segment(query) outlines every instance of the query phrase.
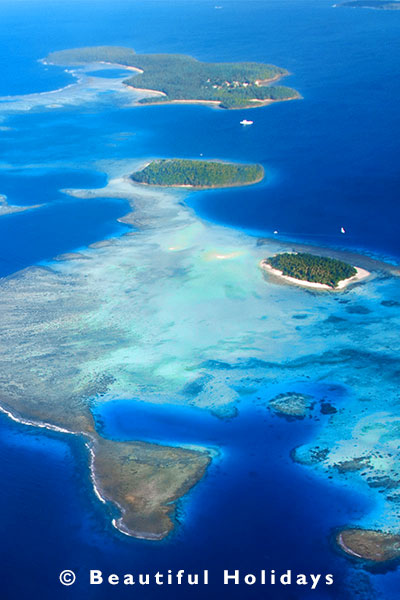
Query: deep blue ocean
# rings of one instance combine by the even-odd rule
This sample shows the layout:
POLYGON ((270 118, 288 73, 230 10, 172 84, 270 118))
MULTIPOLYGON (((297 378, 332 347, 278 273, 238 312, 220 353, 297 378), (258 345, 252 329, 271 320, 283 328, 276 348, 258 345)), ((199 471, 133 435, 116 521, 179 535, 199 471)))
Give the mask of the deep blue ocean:
MULTIPOLYGON (((95 161, 147 157, 200 157, 262 162, 267 172, 266 182, 245 189, 192 194, 188 202, 200 217, 266 237, 276 230, 281 239, 357 250, 398 263, 400 256, 399 232, 400 78, 400 12, 333 9, 330 0, 217 0, 223 9, 215 10, 215 0, 69 0, 2 0, 0 29, 0 97, 43 92, 69 85, 75 80, 60 68, 47 67, 37 61, 51 51, 76 46, 113 44, 131 46, 138 52, 182 52, 206 61, 256 60, 284 66, 293 74, 284 82, 300 91, 304 99, 251 111, 220 111, 198 106, 159 106, 124 109, 96 106, 15 113, 5 119, 0 130, 0 191, 13 206, 44 205, 37 209, 0 217, 0 277, 130 230, 118 221, 130 208, 123 199, 83 200, 64 195, 61 189, 102 187, 107 180, 95 161), (255 120, 252 127, 244 128, 238 123, 245 117, 255 120)), ((332 531, 368 510, 368 499, 326 482, 292 463, 289 450, 310 438, 316 423, 307 420, 290 425, 248 402, 239 419, 227 420, 170 407, 165 411, 110 404, 103 434, 113 438, 210 445, 222 451, 202 482, 179 504, 177 531, 161 544, 128 539, 111 527, 84 474, 87 458, 82 442, 15 424, 0 414, 0 542, 0 597, 5 600, 72 598, 149 598, 281 600, 370 598, 363 594, 363 572, 333 550, 332 531), (213 586, 129 589, 88 586, 88 568, 111 573, 164 571, 181 568, 194 573, 208 567, 213 586), (268 570, 335 574, 336 586, 310 591, 293 587, 221 586, 221 570, 239 568, 243 574, 268 570), (75 570, 79 581, 71 588, 61 588, 57 573, 68 568, 75 570), (131 430, 119 415, 134 408, 139 418, 131 430), (360 585, 348 595, 348 572, 360 585)), ((399 575, 373 577, 385 600, 396 600, 399 575)))

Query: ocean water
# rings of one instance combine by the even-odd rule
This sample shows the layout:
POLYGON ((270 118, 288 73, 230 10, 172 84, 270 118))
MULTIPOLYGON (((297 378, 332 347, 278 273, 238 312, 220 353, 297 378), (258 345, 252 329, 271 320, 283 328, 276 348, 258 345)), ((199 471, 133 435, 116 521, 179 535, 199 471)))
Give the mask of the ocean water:
MULTIPOLYGON (((286 420, 267 415, 266 409, 247 408, 238 420, 217 423, 215 443, 222 448, 222 459, 216 459, 206 478, 180 503, 177 530, 166 542, 156 543, 125 540, 110 527, 82 473, 86 457, 79 443, 41 434, 19 426, 10 428, 4 417, 0 419, 0 440, 2 456, 2 478, 5 482, 2 493, 2 510, 7 516, 1 527, 3 540, 10 540, 1 550, 4 597, 16 598, 31 590, 39 597, 50 597, 56 591, 61 598, 69 592, 57 585, 57 574, 65 568, 74 569, 78 578, 73 597, 108 597, 111 590, 88 586, 88 569, 102 569, 104 573, 151 572, 183 568, 188 572, 210 569, 210 597, 224 596, 228 589, 220 583, 222 570, 241 568, 243 574, 275 569, 278 574, 292 568, 294 572, 333 573, 339 582, 332 591, 316 591, 312 594, 321 599, 335 598, 345 592, 340 579, 346 570, 346 560, 332 552, 329 541, 332 526, 339 526, 350 516, 356 519, 370 505, 364 496, 327 485, 295 466, 288 455, 288 450, 310 434, 310 427, 300 422, 288 429, 286 420), (252 433, 252 446, 248 443, 249 429, 252 433), (25 506, 29 497, 29 514, 25 506), (314 504, 318 497, 318 513, 314 504)), ((140 597, 204 597, 204 587, 160 588, 140 588, 140 597)), ((248 598, 265 598, 263 587, 245 587, 248 598)), ((288 599, 301 596, 282 586, 274 593, 276 597, 288 599)), ((229 587, 229 598, 243 598, 243 585, 229 587)), ((117 598, 128 592, 115 588, 112 592, 117 598)), ((170 433, 169 425, 163 431, 167 437, 170 433)), ((130 435, 138 435, 134 426, 130 435)))
MULTIPOLYGON (((0 190, 10 205, 42 207, 0 217, 0 276, 6 276, 36 263, 48 263, 57 254, 85 249, 88 244, 132 231, 117 220, 131 209, 123 197, 72 198, 61 191, 66 188, 97 189, 104 187, 110 165, 152 157, 200 157, 262 162, 267 172, 266 182, 245 189, 192 194, 185 202, 205 221, 225 225, 250 234, 267 236, 278 229, 278 239, 352 249, 398 263, 399 181, 399 46, 400 15, 389 12, 333 9, 328 0, 223 0, 219 11, 212 0, 163 0, 75 1, 5 0, 2 4, 0 54, 2 58, 0 152, 0 190), (139 52, 182 52, 207 61, 256 60, 279 64, 293 73, 286 82, 300 91, 304 100, 279 104, 250 112, 213 110, 202 106, 128 107, 106 90, 90 96, 70 88, 71 100, 65 105, 45 93, 74 83, 71 73, 36 62, 52 50, 95 44, 129 45, 139 52), (40 93, 22 100, 13 110, 9 97, 40 93), (255 125, 242 129, 239 121, 250 114, 255 125)), ((217 455, 206 477, 179 503, 176 531, 161 544, 128 539, 111 528, 109 515, 97 501, 85 474, 87 458, 82 442, 66 436, 48 434, 0 418, 1 478, 1 593, 8 600, 32 596, 45 600, 56 597, 95 598, 127 597, 131 589, 88 586, 87 573, 92 567, 111 573, 211 569, 212 587, 142 588, 133 592, 144 598, 233 598, 299 600, 313 595, 317 600, 350 598, 395 600, 400 579, 396 571, 370 574, 336 552, 331 539, 335 528, 362 519, 372 507, 372 498, 364 491, 331 482, 292 462, 290 451, 312 440, 322 422, 315 419, 289 423, 265 410, 250 393, 240 400, 238 417, 223 420, 202 409, 170 404, 159 406, 118 398, 94 410, 100 432, 107 437, 210 447, 217 455), (219 573, 226 568, 254 574, 260 569, 334 574, 336 585, 311 592, 290 587, 221 586, 219 573), (58 583, 58 573, 67 568, 75 569, 79 582, 66 590, 58 583)), ((350 319, 351 326, 370 328, 397 308, 381 306, 378 289, 357 298, 370 314, 338 302, 337 319, 350 319)), ((298 320, 296 344, 300 344, 309 319, 323 320, 324 305, 307 296, 298 320)), ((87 73, 114 82, 125 75, 118 69, 87 73)), ((385 298, 397 300, 398 287, 388 284, 385 298)), ((347 399, 334 387, 331 400, 340 404, 347 399)), ((322 395, 317 383, 312 381, 307 391, 322 395)), ((282 293, 282 301, 293 307, 287 291, 282 293)), ((357 378, 350 363, 347 376, 357 378)))
POLYGON ((4 277, 16 271, 72 250, 77 251, 82 247, 94 242, 131 231, 130 227, 115 221, 129 211, 129 205, 124 201, 101 199, 94 204, 91 200, 78 199, 65 201, 61 200, 55 205, 49 203, 31 212, 27 211, 20 214, 12 214, 3 216, 0 221, 0 232, 1 236, 0 251, 0 275, 4 277))

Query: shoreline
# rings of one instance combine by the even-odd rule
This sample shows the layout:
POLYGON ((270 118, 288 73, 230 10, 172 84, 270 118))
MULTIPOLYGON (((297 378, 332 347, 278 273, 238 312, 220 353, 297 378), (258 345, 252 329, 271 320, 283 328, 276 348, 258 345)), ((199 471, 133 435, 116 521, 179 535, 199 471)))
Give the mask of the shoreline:
MULTIPOLYGON (((272 235, 268 236, 260 234, 256 235, 244 232, 232 226, 232 231, 237 231, 258 239, 258 245, 269 248, 272 243, 274 249, 278 244, 279 252, 294 250, 314 253, 318 252, 321 256, 332 257, 349 262, 360 263, 365 270, 382 271, 396 277, 400 277, 400 259, 394 255, 389 257, 377 255, 373 258, 360 249, 342 248, 331 246, 312 245, 308 242, 296 240, 283 240, 272 235)), ((174 191, 180 188, 144 184, 132 181, 130 173, 125 172, 110 178, 114 185, 117 181, 132 186, 136 186, 146 189, 154 188, 160 190, 164 189, 174 191)), ((93 190, 64 188, 60 190, 73 197, 84 198, 95 198, 97 194, 93 194, 93 190)), ((134 220, 129 219, 135 212, 133 200, 128 200, 131 210, 116 220, 132 225, 134 220)), ((158 157, 150 159, 134 160, 134 172, 142 170, 158 157)), ((185 206, 201 221, 211 226, 216 224, 199 216, 188 204, 185 206)), ((110 238, 93 243, 95 244, 105 242, 110 244, 110 240, 119 239, 119 235, 114 235, 110 238)), ((126 198, 126 192, 120 192, 113 197, 126 198)), ((189 192, 197 190, 185 186, 180 189, 189 192)), ((121 235, 132 235, 131 231, 121 235)), ((94 245, 90 243, 89 248, 94 245)))
MULTIPOLYGON (((140 75, 144 72, 143 70, 137 67, 130 66, 121 64, 122 63, 115 63, 108 61, 94 61, 93 65, 94 64, 98 64, 105 65, 103 64, 109 65, 113 67, 118 67, 124 69, 122 70, 127 70, 139 73, 140 75)), ((82 64, 88 64, 86 63, 79 63, 82 64)), ((54 63, 49 63, 52 64, 54 63)))
MULTIPOLYGON (((126 87, 138 92, 147 94, 146 98, 147 97, 160 96, 165 97, 168 95, 163 92, 158 90, 145 88, 137 88, 127 84, 124 82, 122 82, 126 87)), ((137 104, 140 104, 140 101, 138 101, 137 104)))
POLYGON ((345 543, 343 539, 343 533, 340 533, 340 534, 336 536, 336 540, 337 544, 342 551, 351 556, 353 556, 360 559, 363 559, 362 555, 359 554, 350 549, 345 543))
MULTIPOLYGON (((94 439, 88 434, 81 432, 82 437, 88 435, 89 440, 86 444, 90 454, 90 468, 91 478, 96 496, 105 504, 109 501, 121 511, 121 516, 117 519, 112 519, 113 526, 121 532, 131 537, 141 537, 139 532, 138 535, 131 533, 129 529, 124 527, 123 520, 124 509, 116 502, 112 500, 106 500, 107 496, 101 495, 101 487, 97 487, 96 483, 95 458, 95 452, 92 446, 94 439)), ((278 271, 279 276, 300 286, 327 289, 330 291, 335 291, 335 289, 342 289, 351 283, 359 280, 357 277, 359 269, 357 267, 357 275, 339 283, 344 285, 337 288, 332 288, 326 285, 307 282, 293 278, 283 276, 282 272, 278 271)), ((79 433, 74 433, 70 431, 56 428, 50 425, 48 427, 44 424, 38 425, 50 430, 54 430, 70 434, 79 435, 79 433)), ((155 187, 169 187, 173 188, 180 187, 191 190, 200 189, 214 189, 212 188, 197 188, 194 186, 152 186, 155 187)), ((16 421, 33 426, 39 426, 33 422, 28 422, 24 423, 15 418, 16 421)), ((153 537, 147 536, 143 539, 161 539, 163 533, 158 537, 153 537)), ((367 270, 365 275, 362 279, 370 275, 367 270)), ((189 104, 192 101, 182 101, 189 104)), ((137 186, 141 182, 136 182, 137 186)), ((271 271, 275 270, 271 266, 271 271)), ((268 101, 269 104, 274 101, 268 101)), ((229 188, 234 186, 225 186, 229 188)), ((246 185, 253 185, 252 184, 244 184, 246 185)), ((140 184, 143 185, 150 185, 148 184, 140 184)))
POLYGON ((17 213, 19 213, 39 208, 44 205, 40 204, 32 205, 28 206, 24 205, 24 206, 9 204, 6 196, 0 193, 0 217, 17 213))
MULTIPOLYGON (((15 417, 14 420, 23 424, 42 427, 52 430, 70 434, 81 435, 85 438, 87 438, 86 445, 90 453, 90 461, 89 466, 91 475, 91 479, 94 490, 97 497, 104 504, 110 503, 112 507, 116 507, 120 514, 118 518, 112 514, 112 525, 122 534, 135 538, 140 538, 151 540, 162 539, 169 531, 159 534, 149 533, 149 535, 143 535, 143 531, 132 530, 126 527, 124 523, 124 519, 125 509, 115 500, 109 494, 105 493, 98 481, 95 466, 95 461, 96 453, 93 447, 96 443, 96 439, 84 431, 78 432, 73 432, 68 430, 64 430, 55 426, 43 424, 39 425, 33 421, 24 420, 15 417)), ((119 181, 128 181, 132 183, 128 175, 126 176, 109 180, 107 186, 119 181)), ((102 192, 101 190, 95 189, 93 197, 102 192)), ((123 189, 118 191, 124 197, 126 190, 123 189)), ((85 194, 91 196, 90 190, 85 190, 85 194)), ((73 196, 76 195, 76 189, 74 194, 69 194, 73 196)), ((188 491, 194 487, 190 486, 188 491)))
MULTIPOLYGON (((201 105, 228 110, 235 110, 259 108, 274 103, 294 100, 303 98, 297 91, 296 94, 288 98, 276 99, 259 99, 257 98, 249 99, 249 104, 227 108, 221 105, 222 100, 182 99, 183 100, 175 99, 166 101, 152 102, 145 102, 137 101, 136 105, 159 105, 164 104, 169 105, 178 104, 193 104, 201 105)), ((115 67, 134 72, 139 74, 143 74, 144 70, 140 68, 109 61, 93 61, 92 63, 80 62, 63 65, 51 62, 43 58, 37 60, 45 65, 64 67, 86 67, 91 64, 94 65, 108 65, 111 67, 115 67)), ((167 97, 166 93, 160 90, 147 88, 140 88, 123 81, 122 83, 127 87, 139 93, 149 94, 147 97, 157 96, 167 97)), ((291 75, 289 71, 277 74, 265 80, 258 80, 255 82, 256 88, 269 87, 269 85, 291 75)))
MULTIPOLYGON (((137 105, 178 105, 183 104, 196 105, 202 105, 225 110, 236 110, 257 108, 274 103, 299 99, 303 98, 298 91, 295 95, 287 98, 277 99, 250 99, 248 104, 242 106, 227 108, 221 105, 223 101, 219 100, 185 99, 175 99, 166 101, 150 102, 144 102, 138 101, 137 105)), ((159 90, 143 88, 139 88, 125 82, 122 83, 136 92, 145 93, 150 93, 149 97, 156 95, 167 97, 167 94, 159 90)), ((288 71, 288 73, 278 74, 269 79, 263 80, 259 80, 256 84, 257 87, 268 87, 270 83, 272 83, 290 75, 288 71)), ((131 69, 140 73, 144 71, 131 66, 131 69)), ((117 65, 117 63, 103 63, 104 64, 117 65)))
MULTIPOLYGON (((95 435, 99 435, 95 428, 93 434, 88 431, 72 431, 54 424, 39 420, 32 420, 24 417, 18 413, 0 404, 0 413, 5 415, 13 422, 24 426, 38 428, 52 432, 82 438, 83 443, 88 453, 88 458, 89 478, 95 495, 105 508, 108 504, 119 512, 119 517, 113 516, 113 512, 109 508, 108 520, 117 531, 131 538, 152 541, 159 541, 165 538, 175 526, 176 520, 171 518, 171 527, 164 530, 158 533, 141 531, 129 528, 124 523, 124 518, 127 513, 127 509, 105 491, 99 482, 95 466, 96 453, 94 448, 96 444, 96 439, 95 435)), ((212 461, 212 456, 207 447, 198 447, 195 452, 209 457, 203 474, 195 481, 189 480, 186 487, 174 494, 172 498, 166 503, 160 504, 161 508, 165 506, 169 507, 173 506, 199 483, 205 475, 212 461)), ((140 440, 131 440, 126 443, 139 444, 168 448, 171 447, 140 440)), ((177 449, 185 449, 180 446, 176 446, 177 449)), ((103 438, 107 441, 114 441, 103 438)))
POLYGON ((233 107, 227 110, 230 110, 251 109, 259 108, 273 104, 289 101, 298 100, 302 99, 302 96, 299 94, 286 98, 278 99, 252 99, 248 101, 255 104, 246 105, 242 107, 233 107))
MULTIPOLYGON (((188 100, 173 100, 153 102, 142 102, 138 101, 137 104, 141 106, 152 106, 165 105, 194 104, 210 106, 216 108, 220 108, 220 101, 208 100, 199 100, 195 99, 191 100, 188 100)), ((149 90, 141 88, 135 88, 129 85, 126 86, 136 91, 145 92, 152 92, 156 94, 161 95, 165 97, 168 96, 164 93, 156 90, 149 90)))
POLYGON ((290 284, 312 289, 328 291, 340 291, 346 289, 350 284, 357 283, 369 277, 372 274, 364 268, 354 266, 357 272, 356 275, 344 280, 341 280, 336 287, 332 287, 326 284, 297 279, 296 278, 284 275, 282 271, 275 269, 264 260, 260 261, 259 265, 261 269, 274 276, 285 281, 290 284))
POLYGON ((0 413, 4 414, 12 421, 24 426, 38 428, 57 433, 65 434, 71 436, 76 436, 84 438, 89 438, 84 443, 89 453, 90 458, 89 463, 90 479, 92 483, 93 489, 96 496, 104 505, 107 504, 107 501, 115 503, 107 498, 104 494, 101 493, 101 489, 96 480, 94 465, 95 454, 91 444, 94 444, 94 439, 90 434, 83 431, 79 432, 75 432, 43 421, 34 421, 21 416, 0 404, 0 413))
POLYGON ((349 556, 365 562, 377 565, 389 565, 399 561, 400 555, 400 536, 396 533, 390 533, 381 529, 370 529, 362 527, 357 527, 353 528, 349 527, 342 530, 335 535, 335 541, 338 548, 344 553, 349 556), (345 535, 350 536, 350 541, 345 541, 345 535))
POLYGON ((41 64, 48 66, 54 66, 62 68, 65 67, 73 68, 78 67, 88 67, 90 64, 95 65, 95 64, 102 65, 109 65, 112 67, 117 67, 122 69, 136 72, 140 74, 144 71, 141 69, 136 67, 120 64, 122 63, 116 63, 108 61, 101 61, 85 62, 81 62, 65 64, 59 64, 49 61, 46 58, 38 59, 41 64))
MULTIPOLYGON (((241 106, 225 108, 222 104, 222 101, 216 100, 202 100, 196 99, 174 100, 150 102, 144 102, 138 101, 136 105, 145 106, 170 105, 202 105, 223 110, 245 110, 258 108, 272 104, 289 101, 300 99, 302 98, 300 94, 286 98, 278 99, 252 99, 248 101, 254 104, 248 104, 241 106)), ((125 85, 135 91, 142 92, 151 92, 159 95, 166 96, 165 93, 155 90, 148 90, 141 88, 136 88, 125 83, 125 85)))
MULTIPOLYGON (((380 256, 372 257, 360 250, 350 248, 340 248, 333 246, 312 245, 309 243, 297 240, 283 240, 272 235, 268 237, 260 234, 256 235, 243 232, 235 227, 229 227, 233 230, 258 239, 258 245, 269 248, 272 243, 274 249, 278 244, 279 252, 294 250, 314 253, 318 252, 321 256, 332 257, 349 262, 361 263, 363 270, 382 271, 396 277, 400 277, 400 267, 399 258, 395 256, 386 257, 380 256), (394 262, 389 262, 390 258, 394 262)), ((197 190, 186 186, 180 188, 174 187, 152 185, 133 181, 129 173, 124 172, 110 178, 114 186, 118 181, 131 187, 138 186, 138 188, 149 189, 154 188, 158 190, 168 189, 172 191, 181 189, 182 191, 193 192, 197 190)), ((96 198, 92 190, 63 188, 63 192, 73 197, 84 198, 96 198)), ((130 220, 130 216, 136 213, 133 198, 129 202, 131 210, 116 220, 132 225, 135 220, 130 220)), ((134 160, 135 172, 141 170, 158 158, 134 160)), ((187 208, 200 220, 210 226, 218 225, 199 216, 190 206, 186 204, 187 208)), ((114 239, 118 239, 120 235, 115 235, 110 238, 93 243, 96 244, 104 242, 108 244, 114 239)), ((119 192, 113 197, 126 198, 126 192, 119 192)), ((121 235, 132 235, 131 231, 121 235)), ((94 245, 90 243, 89 248, 94 245)), ((334 291, 334 287, 329 289, 334 291)), ((208 191, 203 189, 201 191, 208 191)))
POLYGON ((272 83, 290 75, 290 74, 292 74, 287 71, 284 73, 278 73, 272 77, 267 79, 261 80, 257 80, 255 81, 255 85, 259 87, 265 87, 272 83))

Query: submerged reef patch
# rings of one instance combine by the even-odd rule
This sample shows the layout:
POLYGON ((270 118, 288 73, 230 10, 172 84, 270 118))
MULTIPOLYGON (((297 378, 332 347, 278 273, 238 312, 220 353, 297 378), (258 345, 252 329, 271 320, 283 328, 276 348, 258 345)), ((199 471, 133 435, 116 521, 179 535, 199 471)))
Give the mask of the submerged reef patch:
MULTIPOLYGON (((325 404, 324 426, 309 447, 297 448, 292 457, 334 478, 360 478, 370 494, 385 500, 385 508, 371 516, 367 529, 398 528, 400 520, 394 499, 400 491, 396 488, 381 491, 368 483, 385 476, 397 482, 398 459, 395 446, 398 435, 397 376, 400 368, 396 354, 399 313, 380 306, 381 300, 396 297, 398 280, 389 276, 344 292, 352 304, 373 306, 373 316, 350 313, 330 295, 305 294, 295 287, 268 284, 257 267, 265 252, 265 245, 239 232, 200 221, 182 201, 185 193, 135 186, 128 177, 140 164, 109 164, 107 188, 69 191, 70 196, 90 198, 127 198, 136 209, 122 219, 138 227, 135 233, 81 250, 70 260, 56 261, 49 266, 29 268, 0 281, 0 405, 29 422, 50 424, 85 437, 93 450, 93 476, 101 497, 118 506, 122 517, 113 521, 115 526, 134 535, 156 539, 171 530, 171 504, 201 478, 209 462, 208 452, 148 444, 145 440, 124 443, 101 439, 94 429, 91 406, 104 400, 137 398, 144 402, 186 404, 208 409, 219 416, 234 416, 238 401, 245 402, 244 390, 269 390, 269 396, 278 400, 275 406, 299 416, 310 400, 306 397, 278 397, 285 390, 302 390, 292 383, 317 381, 327 386, 327 394, 320 396, 325 404), (361 456, 372 457, 364 469, 343 473, 336 467, 361 456), (346 314, 346 327, 325 321, 332 315, 340 317, 346 314), (303 314, 310 315, 298 331, 299 303, 303 314), (376 321, 377 310, 385 311, 385 320, 376 321), (145 480, 152 489, 152 494, 145 493, 145 480), (366 336, 373 351, 365 351, 366 336), (345 400, 337 392, 347 390, 345 400)), ((270 253, 277 252, 281 244, 270 242, 270 253)))
POLYGON ((269 407, 273 409, 277 413, 283 416, 300 419, 304 419, 309 413, 313 406, 312 397, 303 394, 292 392, 280 394, 269 402, 269 407))

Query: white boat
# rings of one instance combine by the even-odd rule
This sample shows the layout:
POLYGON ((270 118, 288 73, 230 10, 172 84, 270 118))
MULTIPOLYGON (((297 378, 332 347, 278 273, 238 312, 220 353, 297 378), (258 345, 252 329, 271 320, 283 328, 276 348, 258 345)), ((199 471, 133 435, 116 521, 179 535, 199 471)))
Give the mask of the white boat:
POLYGON ((250 125, 254 124, 253 123, 253 121, 244 119, 245 120, 240 121, 240 124, 245 126, 250 125))
POLYGON ((344 227, 341 227, 341 233, 344 234, 346 233, 344 227))

